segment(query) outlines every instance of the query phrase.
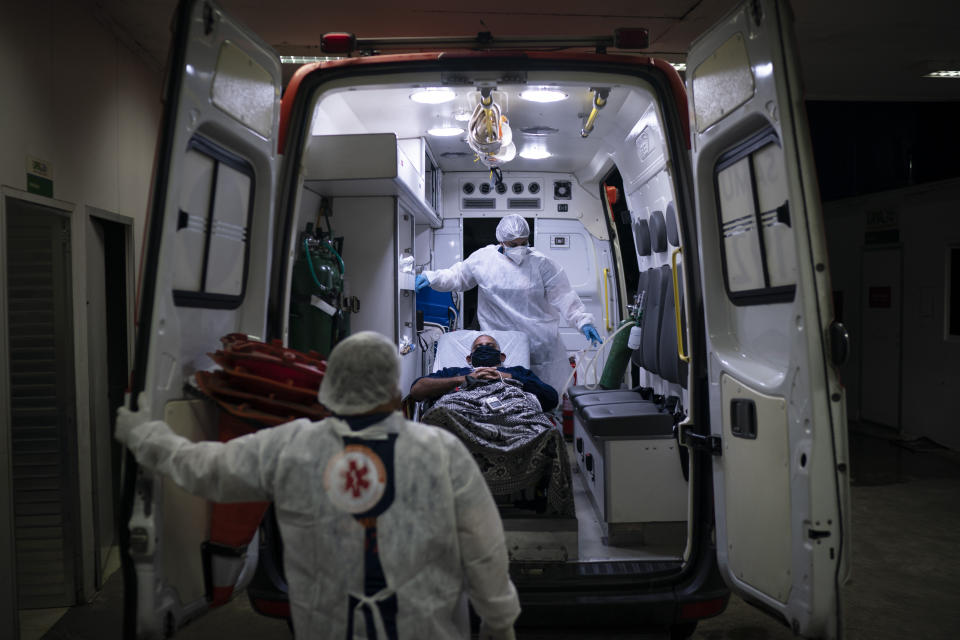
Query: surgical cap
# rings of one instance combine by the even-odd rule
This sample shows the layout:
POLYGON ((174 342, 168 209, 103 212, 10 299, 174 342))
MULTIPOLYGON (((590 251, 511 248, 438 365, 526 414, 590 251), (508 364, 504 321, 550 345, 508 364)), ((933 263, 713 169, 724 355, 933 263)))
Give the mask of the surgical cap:
POLYGON ((396 345, 380 334, 370 331, 363 331, 350 336, 335 346, 327 360, 327 367, 318 394, 319 402, 335 414, 344 415, 354 415, 366 413, 400 395, 399 384, 399 359, 396 345))
POLYGON ((496 237, 499 242, 505 242, 529 237, 529 227, 525 219, 521 216, 517 214, 509 214, 501 219, 496 230, 496 237))

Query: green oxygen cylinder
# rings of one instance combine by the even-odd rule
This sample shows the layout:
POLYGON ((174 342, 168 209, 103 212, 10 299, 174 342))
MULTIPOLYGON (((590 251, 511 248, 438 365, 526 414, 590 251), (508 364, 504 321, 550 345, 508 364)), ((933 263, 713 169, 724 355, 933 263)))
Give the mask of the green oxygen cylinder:
POLYGON ((338 254, 328 242, 315 237, 311 224, 301 238, 298 256, 294 264, 292 275, 288 342, 291 348, 305 352, 316 351, 326 358, 338 340, 338 324, 344 313, 336 306, 343 289, 343 267, 338 254))
MULTIPOLYGON (((630 330, 624 330, 617 333, 610 348, 600 381, 599 386, 604 389, 619 389, 628 366, 631 351, 628 346, 630 330)), ((620 323, 618 329, 635 323, 634 318, 627 318, 620 323)))

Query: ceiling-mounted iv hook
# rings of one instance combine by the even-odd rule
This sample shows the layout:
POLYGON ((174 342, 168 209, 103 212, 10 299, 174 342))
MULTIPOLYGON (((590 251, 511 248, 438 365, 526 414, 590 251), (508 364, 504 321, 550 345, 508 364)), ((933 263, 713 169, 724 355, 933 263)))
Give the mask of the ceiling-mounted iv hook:
POLYGON ((609 89, 593 89, 594 95, 593 105, 590 113, 584 126, 581 130, 581 137, 586 138, 593 130, 599 110, 606 106, 609 93, 609 89))

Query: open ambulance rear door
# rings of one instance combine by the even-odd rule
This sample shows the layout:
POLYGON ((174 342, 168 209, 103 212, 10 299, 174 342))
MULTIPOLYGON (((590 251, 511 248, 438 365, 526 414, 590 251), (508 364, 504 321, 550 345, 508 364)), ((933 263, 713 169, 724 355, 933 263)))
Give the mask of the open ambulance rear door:
MULTIPOLYGON (((220 348, 219 338, 234 331, 264 338, 277 170, 276 137, 280 112, 281 64, 273 50, 208 0, 183 1, 177 9, 164 97, 165 103, 140 275, 135 362, 130 391, 134 409, 140 390, 146 394, 152 419, 164 419, 178 432, 192 439, 216 439, 216 417, 206 403, 184 389, 193 373, 213 365, 206 354, 220 348)), ((128 453, 125 463, 121 544, 125 587, 124 637, 160 638, 172 633, 186 621, 206 611, 210 576, 205 577, 200 548, 208 536, 210 504, 139 468, 128 453)))
POLYGON ((754 0, 743 3, 693 44, 687 60, 687 77, 708 363, 710 442, 714 449, 713 475, 718 563, 731 589, 807 637, 841 637, 839 588, 845 578, 849 555, 849 493, 844 392, 828 353, 843 351, 846 335, 833 319, 824 229, 786 2, 754 0))

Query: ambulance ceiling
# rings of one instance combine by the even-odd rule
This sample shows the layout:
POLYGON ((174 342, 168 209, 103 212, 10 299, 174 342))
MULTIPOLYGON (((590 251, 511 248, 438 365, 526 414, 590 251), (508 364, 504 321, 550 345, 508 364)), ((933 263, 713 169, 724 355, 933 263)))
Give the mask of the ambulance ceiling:
MULTIPOLYGON (((648 94, 642 89, 608 83, 607 103, 597 116, 593 130, 586 139, 580 133, 592 105, 593 95, 588 82, 572 83, 534 83, 538 87, 547 87, 566 98, 550 103, 532 102, 519 96, 532 85, 499 85, 491 97, 507 119, 518 155, 503 166, 503 171, 537 171, 577 173, 588 167, 605 164, 607 154, 626 137, 651 103, 648 94), (530 152, 543 157, 524 158, 530 152)), ((312 128, 312 135, 323 135, 394 132, 398 138, 425 138, 440 168, 445 171, 488 171, 475 160, 475 155, 466 142, 467 119, 472 114, 480 98, 479 91, 469 87, 456 87, 452 91, 453 98, 440 104, 421 104, 412 99, 423 87, 404 85, 389 87, 372 87, 330 92, 320 102, 312 128), (451 135, 434 135, 431 131, 448 130, 451 135)))
MULTIPOLYGON (((587 2, 570 0, 487 0, 482 3, 451 2, 447 0, 368 0, 364 2, 318 2, 314 0, 219 0, 222 7, 253 28, 282 55, 319 55, 319 36, 328 31, 353 31, 361 37, 446 35, 469 35, 488 30, 496 36, 521 35, 609 35, 616 27, 649 27, 651 44, 646 53, 681 63, 692 40, 715 22, 739 0, 595 0, 587 2)), ((943 68, 960 69, 956 32, 960 19, 960 3, 955 0, 860 0, 846 3, 833 0, 792 0, 798 46, 807 98, 823 100, 960 100, 960 79, 923 78, 924 73, 943 68)), ((158 71, 166 59, 170 21, 177 0, 98 0, 89 2, 98 19, 158 71)))

